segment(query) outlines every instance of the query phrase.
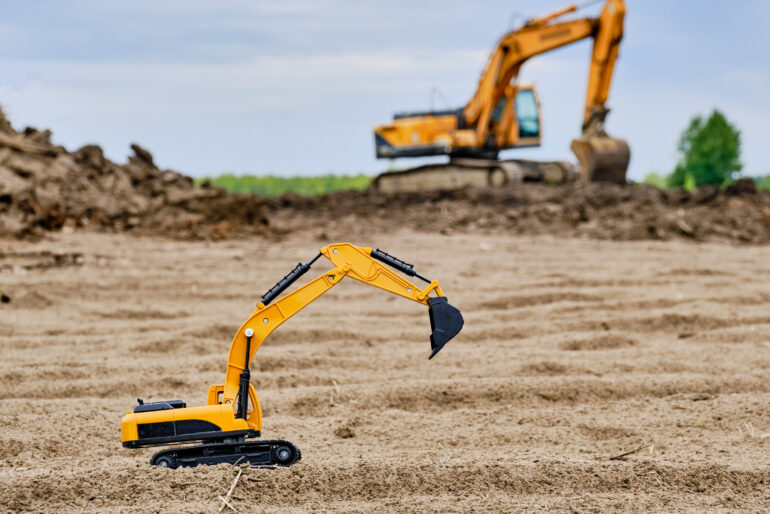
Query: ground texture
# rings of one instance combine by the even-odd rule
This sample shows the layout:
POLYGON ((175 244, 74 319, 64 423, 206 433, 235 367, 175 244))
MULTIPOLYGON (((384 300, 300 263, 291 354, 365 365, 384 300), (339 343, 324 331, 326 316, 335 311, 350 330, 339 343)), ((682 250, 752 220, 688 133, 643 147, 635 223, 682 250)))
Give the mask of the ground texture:
MULTIPOLYGON (((770 500, 770 247, 672 241, 619 242, 490 233, 423 233, 390 230, 355 236, 354 244, 379 247, 409 261, 429 277, 439 279, 451 302, 464 312, 466 327, 434 360, 428 361, 429 316, 423 307, 354 282, 342 283, 278 330, 257 353, 251 377, 263 405, 266 438, 288 438, 303 449, 303 460, 291 468, 271 471, 244 469, 229 501, 237 511, 506 511, 548 509, 589 511, 763 511, 770 500), (609 458, 641 447, 639 451, 614 461, 609 458)), ((57 233, 39 242, 3 241, 0 253, 0 503, 4 510, 214 512, 239 471, 230 466, 169 470, 148 466, 152 451, 121 448, 119 420, 139 395, 146 400, 181 398, 202 405, 209 384, 222 382, 229 340, 262 293, 301 260, 306 260, 328 241, 315 229, 277 240, 249 239, 214 242, 182 242, 115 234, 57 233)), ((336 238, 344 230, 339 226, 328 231, 336 238)))

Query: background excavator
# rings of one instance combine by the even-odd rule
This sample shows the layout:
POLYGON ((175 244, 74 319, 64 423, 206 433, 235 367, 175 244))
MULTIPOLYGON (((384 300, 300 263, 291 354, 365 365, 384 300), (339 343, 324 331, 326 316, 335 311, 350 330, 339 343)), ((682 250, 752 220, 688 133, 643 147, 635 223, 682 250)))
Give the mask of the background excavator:
POLYGON ((417 191, 433 189, 449 189, 467 186, 496 186, 515 181, 530 180, 557 183, 567 180, 573 173, 572 163, 519 160, 497 160, 499 151, 508 149, 539 146, 541 138, 540 107, 534 86, 517 82, 521 66, 530 58, 588 38, 594 39, 581 136, 573 140, 571 147, 579 162, 581 175, 585 180, 624 183, 631 152, 625 140, 609 137, 603 128, 609 109, 605 106, 622 37, 625 6, 624 0, 606 0, 599 16, 559 21, 562 16, 579 10, 576 4, 547 15, 527 21, 522 27, 503 36, 492 53, 473 96, 464 107, 456 110, 417 112, 396 114, 392 123, 374 127, 377 158, 415 157, 449 155, 449 162, 384 173, 375 178, 373 185, 382 192, 417 191))
POLYGON ((292 443, 282 440, 247 440, 259 437, 262 426, 261 409, 254 389, 250 382, 249 365, 256 351, 273 330, 341 281, 346 276, 427 306, 431 325, 431 359, 462 329, 463 319, 459 310, 448 303, 437 281, 428 279, 417 273, 412 265, 382 251, 341 243, 326 246, 309 262, 299 264, 262 296, 256 308, 235 335, 230 347, 224 384, 210 385, 207 406, 189 407, 181 399, 146 403, 138 399, 139 404, 125 414, 120 425, 123 447, 132 448, 197 442, 202 444, 174 447, 158 452, 151 459, 151 464, 172 468, 205 464, 232 463, 248 463, 259 466, 290 466, 301 458, 300 450, 292 443), (279 295, 304 274, 322 256, 328 258, 335 267, 272 303, 279 295), (379 263, 385 264, 409 276, 418 278, 428 283, 424 290, 379 263))

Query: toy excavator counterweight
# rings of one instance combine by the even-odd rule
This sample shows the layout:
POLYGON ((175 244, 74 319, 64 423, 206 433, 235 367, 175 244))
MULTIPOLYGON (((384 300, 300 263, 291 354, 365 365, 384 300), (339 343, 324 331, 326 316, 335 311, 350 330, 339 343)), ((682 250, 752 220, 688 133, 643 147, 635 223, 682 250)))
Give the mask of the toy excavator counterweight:
POLYGON ((327 245, 309 262, 299 264, 263 295, 256 308, 239 329, 231 343, 224 383, 209 386, 207 406, 189 407, 181 400, 144 403, 140 398, 137 405, 122 418, 121 426, 123 447, 135 448, 196 442, 201 444, 190 446, 177 446, 155 453, 150 464, 173 468, 206 464, 231 463, 248 463, 258 466, 289 466, 301 459, 301 452, 294 444, 283 440, 253 440, 260 436, 262 425, 261 411, 256 393, 250 382, 250 363, 261 344, 277 327, 345 278, 349 277, 427 306, 431 325, 431 359, 462 329, 463 319, 459 310, 449 304, 438 283, 417 273, 412 265, 378 249, 358 247, 348 243, 327 245), (328 258, 335 267, 282 297, 278 297, 312 267, 322 256, 328 258), (428 283, 426 287, 421 289, 384 265, 428 283))

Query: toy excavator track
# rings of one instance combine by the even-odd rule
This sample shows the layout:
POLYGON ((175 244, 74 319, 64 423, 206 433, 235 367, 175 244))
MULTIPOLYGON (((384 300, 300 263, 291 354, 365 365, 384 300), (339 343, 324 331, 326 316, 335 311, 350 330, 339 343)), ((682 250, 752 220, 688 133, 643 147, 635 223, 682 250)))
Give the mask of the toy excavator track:
POLYGON ((200 465, 213 465, 223 463, 236 464, 247 463, 253 466, 266 467, 289 467, 301 459, 301 450, 292 443, 284 440, 264 440, 252 441, 238 440, 172 448, 158 452, 150 460, 150 464, 168 468, 189 467, 200 465))

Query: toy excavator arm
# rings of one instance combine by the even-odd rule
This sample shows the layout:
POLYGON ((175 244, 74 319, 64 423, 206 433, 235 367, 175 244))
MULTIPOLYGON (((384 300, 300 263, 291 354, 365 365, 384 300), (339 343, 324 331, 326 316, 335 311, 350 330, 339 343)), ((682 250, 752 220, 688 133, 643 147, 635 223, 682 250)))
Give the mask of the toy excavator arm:
POLYGON ((263 296, 256 308, 239 329, 231 344, 222 399, 222 403, 234 403, 239 398, 238 417, 245 417, 247 394, 239 394, 248 390, 249 365, 258 348, 273 331, 284 322, 338 283, 346 276, 428 306, 432 331, 431 338, 432 358, 451 339, 459 332, 463 324, 461 313, 447 302, 437 281, 432 281, 416 273, 411 265, 377 249, 363 248, 347 243, 327 245, 308 263, 298 265, 263 296), (308 270, 322 256, 328 258, 335 267, 274 302, 272 301, 308 270), (406 274, 425 280, 429 284, 422 289, 384 266, 381 262, 406 274), (437 296, 428 296, 435 291, 437 296))
POLYGON ((548 15, 529 21, 519 29, 506 34, 498 43, 480 80, 476 92, 464 109, 465 121, 470 125, 476 125, 478 144, 483 145, 490 132, 490 121, 493 112, 504 98, 506 103, 501 122, 502 130, 498 130, 498 139, 504 139, 512 122, 512 104, 516 93, 515 80, 523 63, 530 58, 590 37, 595 38, 590 69, 584 119, 584 132, 591 118, 606 115, 604 104, 607 99, 620 40, 622 36, 625 5, 623 0, 608 0, 598 18, 585 18, 553 23, 555 19, 577 10, 577 6, 572 5, 548 15))

